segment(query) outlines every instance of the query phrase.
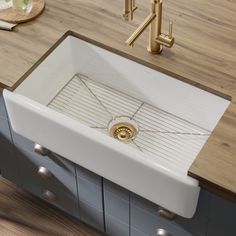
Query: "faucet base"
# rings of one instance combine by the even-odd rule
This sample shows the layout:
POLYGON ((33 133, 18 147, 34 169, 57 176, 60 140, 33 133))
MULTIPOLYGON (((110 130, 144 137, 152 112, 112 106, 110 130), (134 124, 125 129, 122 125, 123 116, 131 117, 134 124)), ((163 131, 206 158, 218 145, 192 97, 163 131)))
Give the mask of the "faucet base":
POLYGON ((147 46, 147 51, 152 54, 160 54, 162 51, 163 47, 160 45, 161 46, 157 49, 153 49, 149 46, 147 46))

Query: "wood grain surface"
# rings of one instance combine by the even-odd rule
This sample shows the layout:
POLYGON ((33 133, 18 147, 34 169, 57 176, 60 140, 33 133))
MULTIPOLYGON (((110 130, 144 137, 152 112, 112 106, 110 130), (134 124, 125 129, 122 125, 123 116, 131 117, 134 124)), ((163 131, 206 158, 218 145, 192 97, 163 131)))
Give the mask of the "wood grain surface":
POLYGON ((164 49, 161 55, 151 55, 146 51, 148 32, 144 33, 137 41, 133 49, 125 48, 124 42, 149 13, 150 0, 137 1, 138 9, 135 13, 135 20, 129 24, 121 19, 123 0, 46 0, 47 5, 43 14, 33 21, 25 24, 19 25, 14 32, 0 31, 0 82, 11 87, 53 44, 59 38, 68 30, 72 30, 81 34, 151 63, 161 69, 178 74, 177 78, 200 87, 205 87, 232 96, 232 103, 190 169, 189 174, 200 180, 201 185, 208 189, 216 191, 235 200, 236 194, 236 77, 236 1, 228 0, 182 0, 174 1, 164 0, 163 25, 163 31, 167 30, 169 18, 174 21, 173 35, 177 38, 174 47, 170 49, 164 49))
POLYGON ((0 235, 3 236, 72 236, 100 236, 103 235, 77 220, 67 215, 63 212, 52 207, 48 204, 36 198, 22 190, 21 190, 11 183, 4 179, 0 177, 0 235))
POLYGON ((33 20, 34 19, 40 15, 43 11, 45 7, 45 0, 33 0, 33 5, 32 9, 29 13, 25 13, 22 11, 17 10, 13 8, 9 8, 4 10, 0 10, 0 20, 2 20, 11 23, 21 23, 33 20))

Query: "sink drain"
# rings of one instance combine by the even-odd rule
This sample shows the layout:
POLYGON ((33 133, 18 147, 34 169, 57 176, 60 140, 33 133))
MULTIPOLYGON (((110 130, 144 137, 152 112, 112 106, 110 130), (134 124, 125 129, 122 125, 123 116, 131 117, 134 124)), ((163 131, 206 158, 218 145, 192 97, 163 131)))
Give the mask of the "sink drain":
POLYGON ((138 126, 136 122, 130 118, 128 117, 118 117, 109 122, 108 128, 110 136, 120 141, 125 143, 129 143, 133 140, 134 140, 138 133, 138 126))

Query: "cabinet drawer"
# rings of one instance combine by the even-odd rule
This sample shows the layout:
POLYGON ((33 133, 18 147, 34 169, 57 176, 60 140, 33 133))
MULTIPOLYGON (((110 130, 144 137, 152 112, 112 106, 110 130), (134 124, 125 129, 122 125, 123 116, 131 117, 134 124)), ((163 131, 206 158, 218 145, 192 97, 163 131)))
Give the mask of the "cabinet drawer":
POLYGON ((99 210, 99 211, 103 211, 103 204, 102 183, 102 178, 94 173, 82 167, 77 165, 76 168, 77 180, 79 196, 79 201, 84 203, 99 210))
POLYGON ((99 211, 99 210, 86 204, 87 203, 80 202, 79 207, 79 209, 81 217, 80 219, 84 222, 103 232, 104 232, 104 218, 103 211, 99 211))
MULTIPOLYGON (((106 234, 109 236, 128 236, 130 235, 129 230, 129 225, 128 225, 116 218, 111 216, 111 215, 106 214, 105 216, 106 222, 106 234)), ((136 234, 135 236, 137 236, 136 234)))
POLYGON ((20 174, 22 182, 22 187, 28 191, 43 199, 60 208, 72 215, 78 215, 77 210, 77 190, 75 172, 75 168, 74 164, 56 155, 52 155, 50 158, 46 156, 43 157, 37 154, 21 148, 17 150, 17 155, 19 160, 20 170, 20 174), (38 172, 40 167, 45 167, 51 176, 43 178, 38 172))
POLYGON ((102 186, 102 177, 82 167, 77 165, 76 168, 77 180, 79 200, 79 211, 81 216, 81 220, 94 227, 102 231, 104 231, 104 214, 102 186))
POLYGON ((115 236, 119 236, 120 235, 125 236, 129 236, 130 226, 130 202, 129 191, 128 191, 121 187, 109 181, 104 179, 104 205, 106 224, 106 232, 108 235, 115 236))

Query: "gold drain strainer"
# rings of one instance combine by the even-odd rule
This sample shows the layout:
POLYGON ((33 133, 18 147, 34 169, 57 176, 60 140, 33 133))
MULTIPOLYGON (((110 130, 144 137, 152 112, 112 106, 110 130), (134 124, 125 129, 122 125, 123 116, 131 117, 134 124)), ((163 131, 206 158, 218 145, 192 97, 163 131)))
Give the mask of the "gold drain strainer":
POLYGON ((120 117, 122 118, 118 118, 112 121, 109 126, 109 132, 110 136, 120 141, 125 143, 129 143, 135 138, 138 133, 138 126, 137 128, 133 120, 130 120, 130 118, 125 117, 126 121, 129 120, 128 122, 118 122, 121 120, 125 118, 120 117))

